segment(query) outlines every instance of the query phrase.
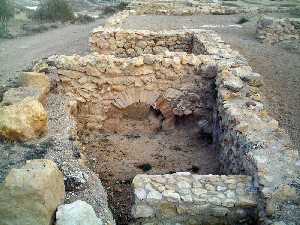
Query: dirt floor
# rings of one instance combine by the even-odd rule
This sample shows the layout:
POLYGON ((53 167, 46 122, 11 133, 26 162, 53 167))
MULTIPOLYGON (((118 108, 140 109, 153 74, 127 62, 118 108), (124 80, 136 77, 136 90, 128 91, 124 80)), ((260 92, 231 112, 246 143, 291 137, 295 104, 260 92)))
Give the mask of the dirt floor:
POLYGON ((88 41, 89 35, 93 28, 100 26, 104 23, 105 19, 100 19, 92 23, 77 25, 70 25, 61 27, 56 29, 30 36, 22 37, 8 40, 0 39, 0 86, 8 84, 10 79, 14 79, 23 70, 32 65, 32 61, 47 57, 56 54, 62 54, 66 55, 75 54, 79 54, 83 55, 89 53, 88 41))
MULTIPOLYGON (((255 71, 263 75, 265 84, 263 91, 266 98, 265 104, 271 114, 278 120, 280 124, 289 134, 296 147, 300 150, 300 65, 300 46, 299 42, 293 43, 283 43, 280 45, 271 46, 271 45, 259 43, 255 38, 255 27, 257 18, 250 15, 244 15, 251 19, 249 22, 243 24, 238 28, 236 22, 241 18, 241 15, 218 15, 196 16, 157 16, 147 15, 145 16, 130 16, 122 28, 160 30, 192 28, 208 28, 214 30, 229 44, 247 58, 250 64, 255 71)), ((272 16, 279 17, 287 16, 282 14, 272 14, 272 16)))
POLYGON ((121 133, 103 132, 105 133, 93 133, 81 135, 81 141, 84 146, 84 154, 87 158, 90 168, 98 174, 108 194, 109 204, 118 225, 128 224, 132 219, 130 212, 133 200, 131 184, 134 176, 141 173, 154 174, 162 174, 186 171, 201 174, 219 174, 219 163, 217 159, 217 153, 210 139, 204 136, 199 134, 199 130, 195 126, 196 122, 183 123, 176 125, 176 128, 168 131, 159 131, 155 128, 157 123, 154 123, 152 132, 148 129, 149 125, 149 121, 128 121, 124 121, 128 126, 123 126, 121 133), (141 129, 142 125, 146 128, 145 133, 141 129), (132 127, 138 127, 136 131, 132 130, 132 127), (126 132, 125 127, 131 128, 126 132))

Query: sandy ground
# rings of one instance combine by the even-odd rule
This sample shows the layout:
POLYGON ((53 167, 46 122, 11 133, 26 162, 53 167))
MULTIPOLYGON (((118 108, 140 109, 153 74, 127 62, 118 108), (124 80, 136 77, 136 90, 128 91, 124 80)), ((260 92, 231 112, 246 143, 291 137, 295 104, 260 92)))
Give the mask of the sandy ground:
MULTIPOLYGON (((300 149, 300 62, 299 45, 297 50, 289 51, 279 46, 273 46, 259 43, 255 38, 255 28, 256 18, 251 18, 250 22, 243 24, 241 28, 228 26, 236 23, 240 17, 239 15, 233 15, 219 16, 215 15, 199 16, 154 16, 148 15, 146 16, 130 16, 122 28, 162 30, 189 28, 203 28, 207 25, 218 25, 215 28, 208 28, 217 31, 224 40, 246 57, 255 71, 263 75, 265 84, 263 91, 266 98, 265 103, 269 111, 279 122, 282 127, 287 130, 292 140, 298 149, 300 149)), ((274 15, 279 17, 284 15, 274 15)))
POLYGON ((88 40, 89 34, 92 30, 94 28, 103 24, 106 19, 100 19, 92 23, 79 25, 70 25, 56 29, 30 36, 22 37, 15 39, 8 40, 0 39, 0 86, 7 84, 9 79, 13 79, 18 76, 19 72, 27 68, 31 65, 33 60, 44 58, 54 54, 88 54, 88 40))

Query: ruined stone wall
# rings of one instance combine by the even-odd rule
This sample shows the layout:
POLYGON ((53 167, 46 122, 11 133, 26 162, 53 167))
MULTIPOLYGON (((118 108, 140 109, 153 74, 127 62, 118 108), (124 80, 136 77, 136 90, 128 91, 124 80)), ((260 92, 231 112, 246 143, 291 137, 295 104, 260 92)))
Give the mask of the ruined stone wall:
MULTIPOLYGON (((56 66, 66 94, 75 99, 81 105, 77 114, 81 121, 85 121, 84 128, 100 128, 107 118, 112 113, 111 109, 123 109, 136 102, 143 102, 159 109, 168 121, 172 121, 174 115, 182 116, 200 113, 201 116, 210 115, 214 111, 214 142, 218 145, 220 160, 224 174, 245 174, 252 177, 251 188, 248 192, 257 192, 260 223, 270 224, 268 223, 284 220, 295 221, 293 215, 297 209, 299 200, 299 188, 297 184, 297 178, 299 174, 299 161, 298 154, 291 144, 285 132, 278 126, 278 122, 268 115, 264 108, 260 88, 262 81, 261 75, 252 71, 247 62, 238 52, 234 51, 227 45, 213 32, 194 32, 193 39, 192 54, 185 52, 167 52, 158 55, 148 54, 130 58, 121 58, 111 55, 101 55, 94 53, 84 57, 74 56, 70 57, 64 56, 52 57, 49 61, 56 66), (210 100, 215 89, 217 94, 215 99, 210 100), (213 88, 212 82, 216 83, 216 89, 213 88), (206 55, 196 55, 205 52, 206 55), (210 105, 214 100, 216 104, 210 105)), ((150 219, 159 221, 161 217, 150 219)), ((194 218, 191 212, 188 217, 194 218)), ((116 54, 113 50, 110 54, 116 54)))
POLYGON ((193 15, 212 14, 216 14, 220 15, 241 13, 243 10, 236 7, 232 7, 224 6, 218 1, 174 1, 176 2, 170 1, 154 1, 149 2, 145 1, 133 1, 128 7, 135 10, 138 15, 148 14, 161 15, 193 15))
POLYGON ((187 32, 169 31, 155 32, 144 30, 127 30, 109 29, 105 29, 100 27, 95 29, 92 33, 90 38, 90 42, 91 50, 97 52, 101 54, 111 54, 115 55, 119 57, 135 57, 144 54, 157 54, 162 53, 166 51, 177 52, 179 51, 184 52, 191 52, 193 44, 193 31, 187 32))
POLYGON ((220 58, 216 60, 218 67, 218 74, 216 78, 217 94, 217 107, 215 113, 215 123, 214 132, 215 142, 219 144, 220 157, 220 161, 223 165, 223 171, 227 174, 247 174, 253 176, 253 187, 257 189, 259 194, 260 200, 258 205, 260 213, 260 219, 262 223, 268 224, 275 221, 288 220, 294 221, 296 220, 292 214, 297 212, 299 206, 297 206, 299 199, 299 190, 296 185, 299 174, 299 158, 297 150, 293 147, 285 131, 280 128, 277 121, 272 118, 264 108, 262 101, 263 101, 259 88, 262 84, 260 75, 252 71, 246 61, 241 60, 239 56, 231 56, 226 59, 220 58), (283 208, 288 208, 294 213, 287 213, 283 208))
POLYGON ((189 29, 182 31, 174 30, 154 32, 155 31, 141 30, 125 30, 118 28, 107 28, 99 27, 94 29, 89 40, 91 50, 99 53, 100 54, 114 55, 118 57, 134 57, 146 54, 164 54, 167 52, 179 52, 194 53, 195 55, 236 54, 231 51, 229 46, 224 44, 220 37, 214 32, 209 30, 193 29, 189 29))
POLYGON ((247 174, 253 176, 252 191, 258 190, 258 206, 260 213, 261 222, 268 223, 271 221, 279 221, 288 215, 280 208, 297 208, 297 201, 299 201, 299 191, 293 184, 297 183, 296 179, 299 171, 298 154, 291 144, 285 132, 278 127, 278 122, 268 115, 263 106, 260 86, 263 84, 261 75, 252 71, 247 62, 238 52, 234 51, 227 45, 213 32, 195 32, 193 36, 193 46, 192 51, 195 55, 205 52, 206 56, 200 56, 209 58, 202 67, 202 71, 206 71, 206 74, 216 74, 217 104, 215 108, 215 121, 214 133, 215 143, 219 145, 220 161, 223 165, 223 172, 227 174, 247 174))
POLYGON ((252 188, 251 177, 243 176, 198 175, 187 172, 162 175, 138 175, 134 178, 133 182, 135 198, 135 204, 133 208, 133 215, 137 219, 136 224, 147 224, 151 223, 160 224, 219 224, 256 224, 256 192, 249 192, 252 188))
POLYGON ((256 35, 259 40, 263 42, 267 42, 272 44, 275 43, 286 40, 299 40, 300 36, 300 20, 296 18, 289 18, 277 19, 270 17, 265 17, 267 16, 260 18, 258 22, 257 23, 256 35))
POLYGON ((163 129, 173 125, 176 116, 191 116, 202 117, 212 122, 213 96, 213 77, 205 75, 202 70, 202 65, 206 65, 210 58, 209 56, 196 56, 191 54, 181 53, 169 53, 169 55, 145 55, 133 58, 120 58, 110 55, 99 55, 96 53, 84 57, 74 56, 60 56, 51 58, 58 70, 57 72, 64 88, 65 93, 80 103, 79 111, 75 114, 80 121, 82 126, 93 129, 100 129, 107 119, 118 110, 122 110, 135 103, 144 103, 158 110, 163 114, 164 118, 163 129))

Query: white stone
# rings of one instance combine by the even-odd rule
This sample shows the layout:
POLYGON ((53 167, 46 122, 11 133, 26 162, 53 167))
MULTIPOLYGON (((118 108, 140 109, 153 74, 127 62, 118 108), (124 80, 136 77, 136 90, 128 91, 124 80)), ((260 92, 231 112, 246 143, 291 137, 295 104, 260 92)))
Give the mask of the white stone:
POLYGON ((171 202, 176 202, 180 201, 180 195, 177 193, 173 191, 169 190, 165 190, 163 193, 163 197, 167 199, 166 200, 170 201, 171 202))
POLYGON ((236 77, 229 77, 231 78, 226 78, 223 83, 224 83, 224 87, 230 90, 234 91, 238 91, 243 88, 244 84, 241 80, 240 78, 236 77))
POLYGON ((216 205, 221 205, 221 200, 215 197, 211 197, 213 198, 208 198, 209 203, 216 205))
POLYGON ((217 186, 216 190, 219 191, 223 191, 227 190, 227 188, 223 186, 217 186))
POLYGON ((235 197, 235 193, 232 191, 226 191, 226 193, 225 193, 228 198, 234 198, 235 197))
POLYGON ((28 161, 25 166, 19 169, 12 169, 6 178, 4 182, 0 187, 0 225, 47 225, 52 224, 52 220, 55 214, 56 208, 64 202, 65 189, 63 175, 54 162, 49 160, 36 159, 36 160, 28 161))
POLYGON ((137 198, 140 200, 142 200, 146 199, 146 195, 147 195, 145 190, 141 188, 137 188, 137 190, 136 188, 134 192, 136 197, 137 198))
POLYGON ((181 198, 184 202, 193 202, 193 199, 191 194, 187 194, 189 195, 182 195, 181 198))
POLYGON ((150 217, 154 215, 154 209, 147 205, 142 204, 140 205, 135 205, 133 209, 132 213, 135 218, 143 218, 150 217))
POLYGON ((78 200, 70 204, 67 204, 59 206, 57 211, 56 214, 56 225, 102 225, 103 223, 101 219, 97 218, 97 217, 92 206, 83 201, 79 200, 78 200))
POLYGON ((190 188, 191 190, 191 186, 188 182, 182 181, 181 181, 177 183, 176 186, 176 191, 181 194, 189 194, 191 192, 190 188))
POLYGON ((162 194, 160 192, 156 191, 150 191, 147 195, 147 200, 152 201, 160 201, 162 198, 162 194))
POLYGON ((207 190, 200 188, 192 188, 192 193, 198 196, 204 194, 208 193, 207 192, 207 190))

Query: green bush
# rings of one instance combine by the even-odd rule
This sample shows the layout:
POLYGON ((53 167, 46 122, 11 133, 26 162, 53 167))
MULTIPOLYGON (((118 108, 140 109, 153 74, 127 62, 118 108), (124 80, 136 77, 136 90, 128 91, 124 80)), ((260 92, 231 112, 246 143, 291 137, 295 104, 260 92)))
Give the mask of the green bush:
POLYGON ((111 6, 106 6, 105 8, 104 6, 103 13, 105 15, 112 14, 116 12, 117 11, 115 7, 111 6))
POLYGON ((241 17, 237 22, 237 24, 243 24, 250 21, 249 20, 249 19, 245 17, 241 17))
POLYGON ((0 37, 6 37, 8 33, 8 31, 7 24, 10 18, 14 16, 14 9, 13 5, 10 0, 0 0, 0 37))
POLYGON ((128 5, 128 3, 122 2, 119 3, 115 5, 111 5, 107 6, 104 7, 103 12, 104 15, 116 13, 118 11, 120 11, 126 9, 126 8, 128 5))
POLYGON ((74 15, 73 11, 71 7, 66 0, 42 0, 40 5, 36 12, 33 14, 33 18, 38 20, 45 21, 52 21, 50 22, 60 21, 64 22, 69 21, 74 19, 74 15))

